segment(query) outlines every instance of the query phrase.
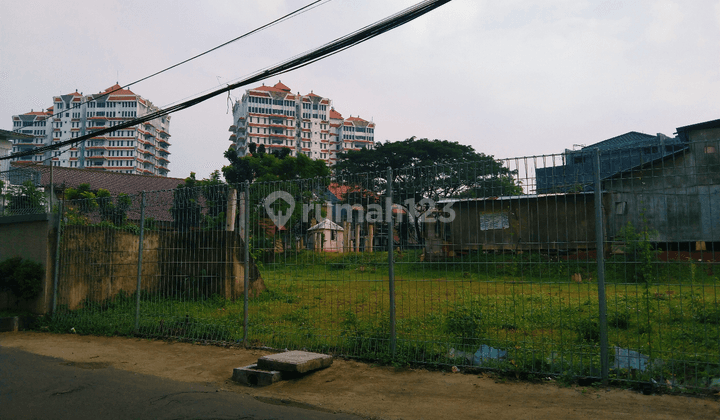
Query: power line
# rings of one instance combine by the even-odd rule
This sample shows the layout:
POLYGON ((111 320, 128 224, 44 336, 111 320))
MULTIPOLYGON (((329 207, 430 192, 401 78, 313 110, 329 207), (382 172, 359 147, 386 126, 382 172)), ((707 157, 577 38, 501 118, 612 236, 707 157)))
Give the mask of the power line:
MULTIPOLYGON (((106 93, 97 95, 91 95, 91 99, 86 102, 92 102, 109 95, 119 90, 124 89, 174 68, 193 60, 232 43, 280 23, 328 3, 333 0, 317 0, 298 9, 244 34, 211 49, 183 61, 126 85, 106 93)), ((67 110, 59 112, 46 117, 46 121, 56 116, 82 106, 82 104, 78 104, 67 110)), ((51 156, 45 159, 35 161, 30 165, 38 164, 35 162, 42 162, 51 161, 55 156, 51 156)), ((35 148, 31 151, 38 153, 39 148, 35 148)), ((67 152, 67 149, 59 153, 61 154, 67 152)))
MULTIPOLYGON (((226 42, 208 50, 164 69, 108 92, 97 95, 91 95, 91 99, 86 102, 91 102, 110 95, 120 90, 125 89, 131 86, 151 78, 207 54, 251 35, 260 32, 281 22, 290 19, 315 8, 323 5, 333 0, 317 0, 298 9, 257 28, 226 42)), ((48 119, 77 108, 83 104, 78 104, 67 110, 56 113, 45 118, 48 119)))
POLYGON ((193 106, 234 89, 303 67, 373 38, 413 20, 447 3, 452 0, 425 0, 404 10, 328 43, 315 49, 285 61, 279 64, 257 72, 251 76, 240 81, 198 97, 115 126, 96 131, 77 138, 0 158, 2 160, 31 155, 46 151, 54 150, 67 145, 76 143, 111 132, 137 125, 193 106))
MULTIPOLYGON (((125 88, 143 81, 167 71, 193 60, 221 48, 253 34, 261 31, 277 24, 284 20, 294 17, 309 10, 310 7, 322 1, 323 0, 317 0, 260 27, 246 33, 213 48, 162 70, 131 83, 122 88, 125 88)), ((332 0, 325 0, 324 4, 332 0)), ((322 4, 315 6, 318 7, 322 5, 322 4)))

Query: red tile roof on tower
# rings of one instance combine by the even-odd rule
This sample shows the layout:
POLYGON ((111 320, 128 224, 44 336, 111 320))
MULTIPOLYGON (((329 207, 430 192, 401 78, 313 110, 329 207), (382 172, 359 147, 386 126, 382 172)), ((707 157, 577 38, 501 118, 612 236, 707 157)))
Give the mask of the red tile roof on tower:
POLYGON ((338 112, 333 109, 331 109, 329 115, 330 119, 342 119, 342 115, 338 112))
MULTIPOLYGON (((23 115, 44 115, 42 116, 47 115, 47 112, 39 111, 34 111, 30 112, 22 114, 23 115)), ((52 111, 52 108, 47 109, 50 111, 52 111)))
POLYGON ((290 88, 280 82, 279 82, 273 86, 264 86, 266 85, 261 86, 251 89, 252 90, 266 91, 270 91, 286 93, 290 93, 290 88))
POLYGON ((321 96, 317 95, 312 92, 309 94, 305 96, 312 97, 322 98, 321 96))
POLYGON ((274 84, 274 88, 285 91, 290 92, 290 88, 285 85, 280 81, 275 85, 274 84))
POLYGON ((345 121, 356 121, 369 122, 359 117, 350 117, 345 121))
POLYGON ((133 92, 128 89, 123 89, 120 85, 116 83, 116 84, 104 90, 101 94, 110 94, 107 99, 119 99, 119 97, 130 97, 128 96, 136 97, 137 95, 133 92))

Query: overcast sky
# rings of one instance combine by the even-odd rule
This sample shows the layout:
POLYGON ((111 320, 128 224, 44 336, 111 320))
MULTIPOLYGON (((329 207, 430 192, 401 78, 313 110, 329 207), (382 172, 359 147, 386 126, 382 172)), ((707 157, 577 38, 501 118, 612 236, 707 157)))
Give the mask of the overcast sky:
MULTIPOLYGON (((504 1, 454 0, 423 17, 372 40, 294 72, 264 81, 272 86, 280 79, 295 92, 314 93, 330 98, 342 116, 356 116, 376 122, 376 141, 398 141, 412 136, 453 140, 499 158, 558 153, 577 144, 590 144, 631 131, 672 135, 677 127, 720 118, 720 1, 584 1, 580 0, 504 1)), ((11 116, 50 107, 53 96, 72 92, 95 93, 116 83, 127 84, 227 41, 311 2, 307 0, 147 1, 125 0, 61 1, 6 0, 0 18, 0 128, 12 129, 11 116)), ((161 107, 218 87, 313 48, 416 3, 412 0, 333 0, 299 16, 129 88, 161 107)), ((230 145, 228 127, 233 123, 226 95, 172 115, 170 176, 184 178, 193 170, 202 179, 226 163, 221 153, 230 145)), ((243 89, 231 92, 231 101, 242 97, 243 89)))

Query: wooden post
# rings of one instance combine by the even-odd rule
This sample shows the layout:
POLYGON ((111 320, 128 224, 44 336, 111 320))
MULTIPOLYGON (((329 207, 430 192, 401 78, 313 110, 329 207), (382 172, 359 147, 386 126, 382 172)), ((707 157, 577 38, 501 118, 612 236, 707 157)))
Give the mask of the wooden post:
POLYGON ((368 236, 366 248, 367 252, 373 253, 374 230, 374 224, 370 223, 368 225, 368 236))
POLYGON ((344 252, 351 252, 352 250, 351 239, 352 237, 350 227, 350 222, 346 221, 343 222, 344 234, 344 252))
POLYGON ((355 252, 360 252, 360 245, 361 241, 360 236, 360 225, 358 222, 355 227, 355 252))

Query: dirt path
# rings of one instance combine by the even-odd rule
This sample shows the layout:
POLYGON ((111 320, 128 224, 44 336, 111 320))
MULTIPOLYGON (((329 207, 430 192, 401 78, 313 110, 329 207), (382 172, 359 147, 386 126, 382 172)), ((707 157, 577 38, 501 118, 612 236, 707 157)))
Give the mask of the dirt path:
POLYGON ((27 332, 0 333, 0 345, 74 362, 93 363, 107 363, 119 369, 182 381, 208 384, 223 389, 250 395, 264 401, 282 400, 301 406, 309 405, 326 410, 357 414, 371 418, 394 419, 552 419, 579 418, 588 419, 647 418, 655 420, 684 418, 693 419, 720 419, 720 402, 710 399, 662 395, 647 396, 631 391, 558 386, 554 383, 538 384, 511 382, 500 383, 487 375, 446 373, 419 369, 398 371, 392 368, 374 366, 354 361, 336 360, 331 367, 300 379, 280 382, 266 388, 249 388, 229 381, 233 368, 254 363, 258 357, 267 353, 262 351, 116 337, 100 337, 27 332))

